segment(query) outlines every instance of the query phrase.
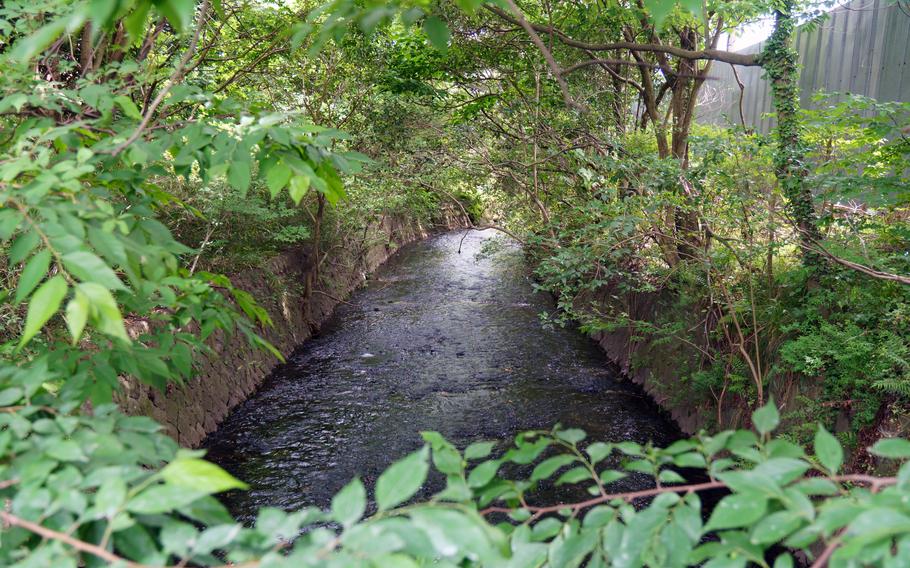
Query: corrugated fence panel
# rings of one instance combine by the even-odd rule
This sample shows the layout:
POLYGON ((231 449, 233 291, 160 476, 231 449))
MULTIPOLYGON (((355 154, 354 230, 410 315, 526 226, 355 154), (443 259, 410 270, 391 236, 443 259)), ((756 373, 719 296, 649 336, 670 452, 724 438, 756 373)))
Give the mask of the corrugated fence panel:
MULTIPOLYGON (((813 95, 819 91, 860 94, 884 101, 910 102, 910 0, 901 0, 902 6, 890 0, 854 0, 832 11, 830 17, 812 30, 799 29, 794 41, 801 67, 800 86, 802 105, 811 108, 813 95)), ((740 90, 730 66, 716 64, 700 98, 699 121, 719 125, 740 124, 740 90)), ((741 67, 736 70, 745 88, 742 109, 746 125, 767 134, 773 127, 770 87, 761 68, 741 67)), ((739 51, 754 54, 762 49, 763 43, 739 51)))

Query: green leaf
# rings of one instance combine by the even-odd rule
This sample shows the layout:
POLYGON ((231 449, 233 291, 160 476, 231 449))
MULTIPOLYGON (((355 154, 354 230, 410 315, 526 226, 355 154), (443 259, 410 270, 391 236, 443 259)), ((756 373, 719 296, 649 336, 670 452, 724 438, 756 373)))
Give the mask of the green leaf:
POLYGON ((126 116, 135 120, 142 120, 142 115, 139 109, 133 101, 128 97, 124 95, 119 95, 121 96, 114 97, 113 101, 121 108, 126 116))
POLYGON ((65 31, 75 31, 86 20, 85 11, 78 10, 71 15, 55 19, 46 25, 16 42, 14 48, 10 54, 10 59, 19 62, 27 62, 44 50, 65 31))
POLYGON ((115 300, 109 290, 99 284, 91 282, 85 282, 77 285, 77 290, 83 293, 88 299, 92 308, 92 323, 98 330, 111 336, 116 337, 128 342, 130 340, 125 328, 119 308, 115 300))
POLYGON ((660 472, 658 476, 658 480, 663 483, 684 483, 687 481, 680 474, 672 470, 668 469, 665 469, 660 472))
POLYGON ((754 494, 733 494, 722 499, 715 508, 706 527, 711 530, 724 529, 750 526, 764 516, 767 506, 767 498, 754 494))
POLYGON ((482 441, 484 442, 476 442, 471 444, 465 449, 464 456, 466 460, 472 460, 485 458, 490 454, 496 442, 482 441))
POLYGON ((18 227, 22 220, 22 216, 18 211, 8 208, 0 209, 0 241, 6 241, 11 237, 18 227))
POLYGON ((899 438, 886 438, 878 441, 869 449, 870 453, 884 458, 901 459, 910 458, 910 441, 899 438))
POLYGON ((86 251, 73 251, 62 256, 63 263, 67 270, 84 282, 93 282, 101 285, 110 290, 122 290, 126 288, 111 268, 99 257, 93 253, 86 251))
POLYGON ((311 24, 301 22, 297 24, 292 28, 293 32, 290 42, 291 50, 292 52, 297 51, 305 39, 309 36, 313 29, 311 24))
POLYGON ((422 432, 422 436, 426 442, 430 443, 432 450, 432 458, 436 468, 442 473, 447 474, 457 474, 459 477, 463 470, 463 463, 462 456, 454 446, 446 440, 437 432, 422 432))
POLYGON ((251 176, 250 163, 247 161, 235 160, 230 163, 228 174, 228 181, 231 186, 240 191, 241 195, 246 195, 251 182, 251 176))
POLYGON ((242 525, 235 523, 210 527, 204 530, 199 536, 193 549, 195 553, 207 554, 214 550, 223 548, 235 541, 242 531, 242 525))
POLYGON ((179 556, 186 556, 198 536, 198 531, 190 524, 167 518, 159 534, 159 539, 164 551, 179 556))
POLYGON ((687 11, 691 14, 699 17, 703 16, 703 11, 704 5, 703 0, 678 0, 678 4, 682 9, 687 11))
POLYGON ((852 536, 861 541, 870 542, 885 537, 898 534, 907 534, 910 530, 910 517, 893 508, 880 506, 869 509, 863 512, 850 521, 846 534, 852 536))
POLYGON ((472 488, 477 488, 485 486, 492 480, 501 464, 500 460, 488 460, 475 467, 470 473, 467 480, 468 482, 468 486, 472 488))
POLYGON ((483 0, 456 0, 456 4, 459 8, 468 13, 472 14, 483 4, 483 0))
POLYGON ((171 24, 178 32, 182 32, 188 29, 192 21, 195 10, 195 0, 161 0, 155 3, 158 10, 171 24))
POLYGON ((764 545, 780 541, 800 528, 803 523, 803 519, 797 512, 785 510, 773 513, 764 518, 756 524, 752 531, 750 539, 753 544, 764 545))
POLYGON ((25 299, 37 286, 40 281, 45 277, 49 269, 51 260, 51 251, 47 249, 43 249, 34 255, 25 266, 20 275, 17 290, 15 297, 15 302, 18 303, 25 299))
POLYGON ((28 101, 28 96, 24 93, 14 93, 0 99, 0 112, 6 111, 12 108, 18 113, 28 101))
POLYGON ((59 440, 49 445, 44 452, 49 457, 62 461, 76 461, 83 462, 88 460, 78 443, 72 440, 59 440))
POLYGON ((772 398, 762 407, 753 412, 752 417, 752 421, 757 431, 761 434, 767 434, 773 431, 779 425, 780 419, 778 410, 772 398))
POLYGON ((72 337, 72 343, 75 345, 80 338, 90 315, 91 304, 87 296, 77 288, 73 297, 68 303, 66 309, 66 320, 68 329, 72 337))
POLYGON ((102 29, 107 29, 112 22, 111 21, 117 10, 119 2, 112 2, 108 0, 90 0, 91 20, 102 29))
POLYGON ((806 496, 829 496, 837 494, 838 490, 836 485, 828 479, 820 477, 809 477, 793 485, 794 488, 806 496))
POLYGON ((16 264, 23 261, 27 256, 40 242, 40 237, 37 231, 33 230, 20 234, 10 247, 7 254, 8 258, 10 264, 16 264))
POLYGON ((156 514, 165 513, 187 505, 200 498, 205 496, 210 492, 183 486, 169 485, 156 485, 143 491, 128 501, 126 509, 132 512, 142 514, 156 514))
POLYGON ((593 508, 584 516, 583 525, 585 527, 594 527, 592 528, 602 527, 615 518, 617 513, 613 508, 605 505, 600 505, 593 508))
POLYGON ((68 286, 63 276, 58 274, 41 285, 32 297, 28 307, 25 326, 18 348, 19 350, 30 341, 40 330, 44 325, 57 311, 68 290, 68 286))
POLYGON ((561 535, 553 540, 549 548, 549 565, 563 567, 576 567, 581 565, 584 560, 598 543, 599 531, 588 530, 577 533, 571 534, 565 538, 561 535))
POLYGON ((520 444, 518 448, 513 448, 506 453, 505 458, 517 464, 529 464, 535 460, 548 448, 552 441, 547 438, 541 438, 532 442, 524 442, 520 444))
POLYGON ((0 390, 0 407, 10 406, 18 403, 23 399, 24 393, 22 389, 17 387, 5 388, 7 389, 0 390))
POLYGON ((614 470, 605 470, 600 472, 599 476, 603 484, 606 485, 613 483, 628 476, 628 473, 622 471, 614 470))
POLYGON ((792 556, 788 553, 783 553, 776 557, 772 568, 793 568, 794 562, 792 556))
POLYGON ((303 175, 296 175, 291 178, 289 186, 289 195, 296 205, 298 205, 307 192, 310 186, 310 177, 303 175))
POLYGON ((188 488, 207 494, 217 493, 233 489, 248 489, 247 485, 232 476, 222 468, 212 463, 202 459, 190 457, 178 457, 162 469, 160 473, 163 479, 170 485, 188 488))
POLYGON ((405 501, 414 495, 424 483, 429 469, 429 446, 425 446, 393 464, 378 478, 375 491, 375 495, 378 507, 380 511, 389 509, 405 501))
POLYGON ((292 172, 291 168, 283 162, 278 162, 266 171, 266 184, 269 190, 270 194, 273 198, 286 186, 291 178, 292 172))
POLYGON ((655 29, 660 29, 663 23, 666 19, 674 10, 677 0, 644 0, 644 5, 647 10, 654 25, 655 29))
POLYGON ((780 485, 785 485, 793 481, 803 475, 811 467, 808 463, 802 460, 791 458, 772 458, 758 465, 753 471, 756 475, 770 479, 780 485))
POLYGON ((590 458, 591 462, 595 464, 601 461, 611 454, 613 450, 613 445, 601 442, 596 442, 591 444, 586 448, 586 452, 590 458))
POLYGON ((591 472, 584 466, 578 466, 567 471, 560 476, 556 481, 556 485, 573 484, 592 478, 591 472))
POLYGON ((446 52, 451 35, 447 25, 442 20, 435 16, 430 16, 424 20, 423 29, 431 43, 436 49, 442 52, 446 52))
POLYGON ((121 477, 113 476, 104 481, 95 494, 95 509, 98 517, 112 518, 125 503, 127 495, 127 487, 126 483, 121 477))
MULTIPOLYGON (((451 509, 432 507, 422 507, 410 513, 415 532, 420 531, 426 534, 437 555, 446 560, 454 560, 454 565, 463 565, 457 560, 464 557, 484 558, 491 555, 490 529, 477 514, 469 514, 451 509)), ((435 555, 430 550, 430 559, 435 555)), ((443 561, 441 564, 453 565, 443 561)))
POLYGON ((147 0, 138 3, 134 9, 124 20, 126 29, 128 33, 131 43, 135 44, 142 39, 146 28, 148 16, 151 6, 151 2, 147 0))
POLYGON ((820 424, 819 425, 814 440, 814 449, 816 456, 821 464, 831 473, 836 474, 842 466, 844 457, 843 449, 837 439, 820 424))
POLYGON ((575 428, 571 429, 561 430, 555 433, 556 437, 571 444, 576 444, 582 441, 586 438, 585 432, 580 429, 575 428))
POLYGON ((362 483, 359 478, 355 478, 333 497, 331 504, 332 517, 346 528, 351 526, 361 519, 366 509, 366 491, 362 483))
POLYGON ((530 481, 536 481, 548 478, 553 475, 556 471, 562 467, 578 460, 578 458, 570 454, 561 454, 547 459, 538 464, 534 469, 531 475, 530 481))

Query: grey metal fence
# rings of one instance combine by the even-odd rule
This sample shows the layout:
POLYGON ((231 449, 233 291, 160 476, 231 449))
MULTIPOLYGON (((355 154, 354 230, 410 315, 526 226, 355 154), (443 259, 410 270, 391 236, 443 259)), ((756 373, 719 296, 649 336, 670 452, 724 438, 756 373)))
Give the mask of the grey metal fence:
MULTIPOLYGON (((830 17, 813 30, 800 29, 795 38, 795 47, 800 56, 801 72, 800 87, 803 106, 810 109, 812 96, 818 91, 860 94, 884 101, 910 102, 910 0, 854 0, 830 12, 830 17)), ((735 69, 744 87, 740 113, 740 91, 732 66, 715 64, 710 80, 706 82, 701 95, 698 115, 701 122, 717 124, 744 124, 766 134, 773 126, 773 119, 766 115, 772 111, 769 84, 760 68, 752 67, 735 69)), ((763 49, 763 42, 740 50, 744 53, 755 53, 763 49)))

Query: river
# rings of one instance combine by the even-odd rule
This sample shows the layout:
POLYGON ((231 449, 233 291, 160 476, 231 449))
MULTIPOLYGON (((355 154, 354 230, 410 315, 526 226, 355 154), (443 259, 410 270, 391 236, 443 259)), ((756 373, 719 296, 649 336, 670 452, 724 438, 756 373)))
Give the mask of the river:
MULTIPOLYGON (((680 436, 677 429, 638 388, 621 378, 593 341, 574 329, 544 326, 539 314, 554 310, 551 297, 535 292, 520 249, 502 243, 490 248, 490 241, 503 239, 491 231, 447 233, 404 247, 343 305, 318 335, 296 350, 248 401, 238 406, 206 443, 211 459, 250 485, 250 490, 226 495, 227 504, 241 519, 249 520, 257 507, 274 506, 291 509, 313 504, 327 507, 332 495, 357 474, 369 485, 393 461, 422 445, 420 431, 437 430, 461 447, 480 439, 507 439, 521 430, 547 428, 558 422, 587 430, 591 439, 668 443, 680 436)), ((650 482, 632 477, 625 488, 634 488, 650 482)))

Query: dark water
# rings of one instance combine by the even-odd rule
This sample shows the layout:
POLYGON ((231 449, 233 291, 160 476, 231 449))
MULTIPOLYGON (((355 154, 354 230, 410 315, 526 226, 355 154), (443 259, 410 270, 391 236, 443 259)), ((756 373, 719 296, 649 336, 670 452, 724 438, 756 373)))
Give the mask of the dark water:
MULTIPOLYGON (((252 486, 249 492, 228 495, 228 505, 244 519, 260 506, 295 508, 312 504, 326 507, 334 493, 357 474, 369 485, 391 462, 422 445, 419 431, 437 430, 461 447, 479 439, 505 439, 524 429, 548 428, 557 422, 587 430, 590 439, 649 441, 664 445, 679 436, 678 431, 637 388, 621 380, 595 344, 575 330, 543 327, 538 314, 552 310, 552 299, 534 292, 519 249, 501 246, 495 254, 478 256, 485 241, 499 237, 490 232, 470 232, 457 252, 464 233, 450 233, 408 246, 374 275, 371 284, 340 306, 319 337, 306 343, 265 383, 256 395, 239 407, 207 441, 210 458, 252 486)), ((647 482, 631 479, 632 486, 647 482)))

